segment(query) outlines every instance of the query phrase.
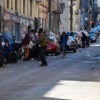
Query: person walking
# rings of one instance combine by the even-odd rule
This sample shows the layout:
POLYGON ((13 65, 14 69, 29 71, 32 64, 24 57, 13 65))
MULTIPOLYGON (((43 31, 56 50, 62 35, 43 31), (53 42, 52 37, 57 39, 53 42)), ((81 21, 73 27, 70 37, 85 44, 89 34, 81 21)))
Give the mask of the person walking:
POLYGON ((47 63, 45 55, 46 44, 46 40, 45 33, 44 33, 42 28, 40 28, 39 31, 39 53, 41 62, 42 62, 40 66, 47 66, 47 63))
POLYGON ((87 38, 84 32, 82 32, 82 47, 85 48, 86 46, 86 40, 87 38))
POLYGON ((62 32, 61 39, 60 38, 62 51, 62 56, 64 57, 66 53, 66 49, 68 37, 68 34, 67 36, 65 32, 62 32))
POLYGON ((36 59, 34 60, 39 60, 39 36, 36 34, 38 34, 35 29, 32 29, 31 32, 31 39, 33 43, 33 46, 31 50, 31 54, 32 58, 36 59))

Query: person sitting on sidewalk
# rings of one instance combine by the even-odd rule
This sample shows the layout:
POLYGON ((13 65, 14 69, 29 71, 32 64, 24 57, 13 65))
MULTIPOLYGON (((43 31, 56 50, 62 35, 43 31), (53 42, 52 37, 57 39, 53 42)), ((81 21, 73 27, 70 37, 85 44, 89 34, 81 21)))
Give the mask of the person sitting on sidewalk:
POLYGON ((3 47, 3 54, 7 61, 8 61, 9 58, 8 58, 11 51, 11 48, 8 41, 6 40, 4 41, 5 43, 3 47))

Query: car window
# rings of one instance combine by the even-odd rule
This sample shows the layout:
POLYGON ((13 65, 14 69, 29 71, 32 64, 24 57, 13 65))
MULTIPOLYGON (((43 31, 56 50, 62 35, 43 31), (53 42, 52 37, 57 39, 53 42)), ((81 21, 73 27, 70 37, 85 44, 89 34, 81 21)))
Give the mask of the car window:
POLYGON ((74 41, 74 38, 71 36, 69 36, 69 39, 70 41, 74 41))

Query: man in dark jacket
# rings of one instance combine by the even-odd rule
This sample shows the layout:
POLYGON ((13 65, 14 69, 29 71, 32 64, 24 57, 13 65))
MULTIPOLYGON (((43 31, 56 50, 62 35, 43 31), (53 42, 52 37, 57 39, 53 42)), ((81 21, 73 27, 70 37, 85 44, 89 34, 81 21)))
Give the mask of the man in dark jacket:
POLYGON ((84 32, 82 32, 82 47, 85 48, 86 46, 86 40, 87 38, 84 32))
POLYGON ((40 55, 41 62, 42 62, 40 66, 47 66, 47 63, 45 55, 46 44, 47 46, 46 42, 46 38, 42 28, 39 30, 39 48, 40 48, 39 50, 40 52, 39 51, 40 55))
POLYGON ((68 37, 65 32, 62 32, 61 39, 60 40, 62 51, 62 55, 65 56, 66 52, 67 41, 68 37))
POLYGON ((7 61, 8 61, 9 58, 8 58, 11 51, 11 49, 8 41, 6 39, 5 41, 5 45, 3 47, 3 54, 7 61))

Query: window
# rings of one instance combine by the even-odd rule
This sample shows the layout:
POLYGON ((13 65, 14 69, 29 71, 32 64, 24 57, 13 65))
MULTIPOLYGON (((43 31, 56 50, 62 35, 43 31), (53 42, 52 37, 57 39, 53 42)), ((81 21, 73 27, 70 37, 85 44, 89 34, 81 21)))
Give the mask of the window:
POLYGON ((23 14, 25 14, 25 0, 23 0, 23 14))
POLYGON ((20 14, 21 12, 21 0, 20 1, 20 14))
POLYGON ((30 0, 30 16, 32 16, 32 0, 30 0))
POLYGON ((9 8, 9 0, 7 0, 7 8, 9 8))
POLYGON ((17 11, 17 0, 15 0, 15 11, 17 11))
POLYGON ((11 10, 13 10, 13 0, 11 0, 11 10))

